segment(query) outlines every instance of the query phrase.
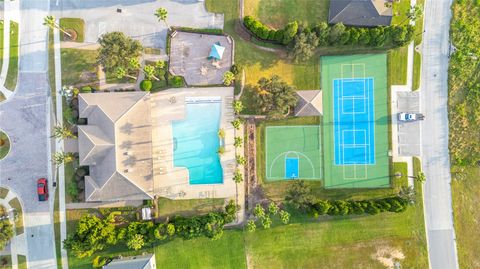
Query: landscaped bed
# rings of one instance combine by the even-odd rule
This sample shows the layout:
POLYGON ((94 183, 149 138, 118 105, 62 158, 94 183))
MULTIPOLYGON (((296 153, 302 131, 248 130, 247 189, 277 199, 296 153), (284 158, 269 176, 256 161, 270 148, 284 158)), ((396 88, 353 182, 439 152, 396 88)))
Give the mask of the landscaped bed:
POLYGON ((6 157, 10 150, 10 141, 8 137, 4 132, 0 131, 0 160, 1 160, 6 157))
POLYGON ((85 23, 83 19, 79 18, 60 18, 59 23, 61 28, 71 35, 71 37, 62 32, 60 36, 60 40, 63 41, 67 41, 84 42, 85 23))

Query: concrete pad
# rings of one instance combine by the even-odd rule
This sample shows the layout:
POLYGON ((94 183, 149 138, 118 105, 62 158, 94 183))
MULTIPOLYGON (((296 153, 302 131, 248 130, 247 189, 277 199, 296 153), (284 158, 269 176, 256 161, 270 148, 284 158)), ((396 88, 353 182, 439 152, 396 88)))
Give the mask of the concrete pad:
POLYGON ((212 35, 181 32, 177 32, 172 33, 170 53, 170 72, 173 74, 183 76, 188 85, 205 85, 214 84, 218 85, 223 83, 223 76, 225 72, 229 71, 233 61, 233 44, 231 38, 223 35, 212 35), (218 60, 208 59, 212 45, 218 43, 225 48, 222 59, 218 60), (207 72, 202 74, 202 69, 207 72))

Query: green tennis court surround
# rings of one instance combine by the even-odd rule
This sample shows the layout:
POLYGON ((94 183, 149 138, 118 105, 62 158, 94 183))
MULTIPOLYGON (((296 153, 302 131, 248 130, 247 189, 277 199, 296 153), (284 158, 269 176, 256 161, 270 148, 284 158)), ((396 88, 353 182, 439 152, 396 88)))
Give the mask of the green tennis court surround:
POLYGON ((266 179, 269 181, 292 179, 321 180, 322 176, 321 156, 320 152, 321 148, 321 135, 320 126, 316 125, 310 126, 270 126, 266 128, 266 179))
POLYGON ((322 86, 323 94, 324 178, 326 188, 377 188, 390 186, 388 147, 388 99, 386 54, 370 54, 368 55, 334 56, 321 57, 322 86))

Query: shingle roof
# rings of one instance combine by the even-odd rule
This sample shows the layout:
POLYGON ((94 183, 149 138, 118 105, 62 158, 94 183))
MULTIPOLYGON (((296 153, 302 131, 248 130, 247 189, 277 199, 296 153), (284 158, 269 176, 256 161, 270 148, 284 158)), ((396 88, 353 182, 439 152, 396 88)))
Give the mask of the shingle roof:
POLYGON ((359 26, 366 26, 370 27, 377 26, 387 26, 391 24, 392 16, 392 10, 391 5, 385 5, 392 2, 389 0, 330 0, 329 19, 329 23, 337 23, 341 22, 346 25, 359 26))
POLYGON ((90 175, 85 178, 85 193, 87 201, 134 200, 149 199, 153 197, 152 152, 150 109, 150 105, 148 93, 142 92, 126 92, 122 93, 92 93, 79 95, 79 112, 81 118, 87 118, 88 125, 78 125, 79 155, 80 165, 88 165, 90 169, 90 175))
POLYGON ((153 254, 148 254, 150 255, 139 256, 120 258, 122 259, 115 259, 111 262, 103 267, 103 268, 108 269, 147 269, 156 268, 155 261, 155 255, 153 254))
POLYGON ((318 116, 323 113, 322 106, 322 95, 320 90, 302 90, 296 92, 299 98, 297 100, 297 104, 295 108, 295 116, 318 116))

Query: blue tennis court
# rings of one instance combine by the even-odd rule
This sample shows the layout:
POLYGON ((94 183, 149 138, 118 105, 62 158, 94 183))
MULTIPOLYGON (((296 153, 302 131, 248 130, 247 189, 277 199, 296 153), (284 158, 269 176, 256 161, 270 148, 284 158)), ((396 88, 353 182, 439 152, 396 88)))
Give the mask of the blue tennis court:
POLYGON ((343 78, 341 79, 334 79, 333 83, 334 89, 333 99, 334 111, 334 152, 336 165, 375 164, 374 105, 374 78, 343 78))
POLYGON ((297 158, 286 158, 285 161, 285 178, 288 179, 293 179, 298 178, 299 172, 299 159, 297 158))

